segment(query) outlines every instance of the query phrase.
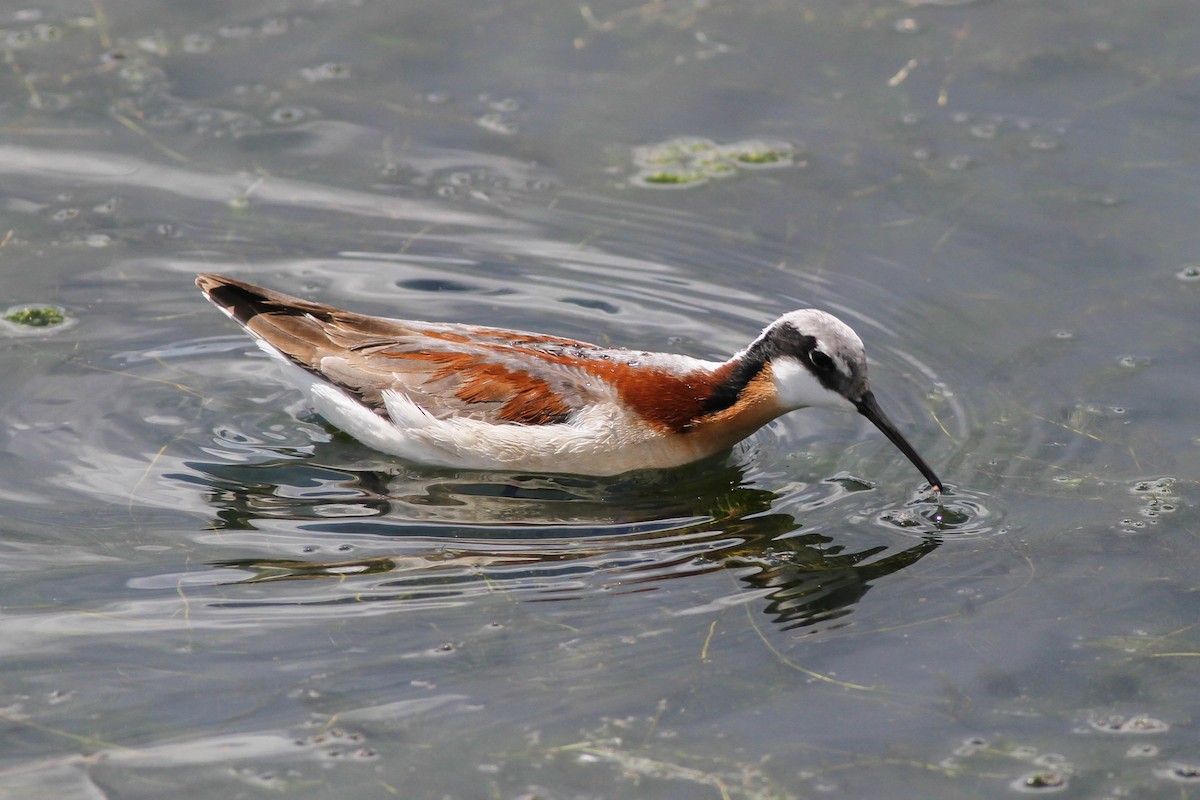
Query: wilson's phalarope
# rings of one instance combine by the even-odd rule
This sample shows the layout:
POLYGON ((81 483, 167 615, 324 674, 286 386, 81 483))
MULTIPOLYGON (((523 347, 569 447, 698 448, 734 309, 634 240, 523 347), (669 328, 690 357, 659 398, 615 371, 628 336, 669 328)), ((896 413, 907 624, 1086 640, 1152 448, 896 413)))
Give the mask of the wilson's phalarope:
POLYGON ((852 329, 832 315, 813 308, 789 312, 770 325, 749 346, 721 364, 680 355, 612 349, 553 336, 462 324, 419 322, 368 316, 301 299, 219 275, 202 273, 195 281, 211 302, 248 331, 264 351, 288 364, 315 410, 330 423, 376 449, 417 462, 452 467, 611 475, 635 469, 679 466, 725 450, 788 411, 812 406, 859 411, 905 454, 937 492, 942 482, 881 410, 868 385, 864 345, 852 329))

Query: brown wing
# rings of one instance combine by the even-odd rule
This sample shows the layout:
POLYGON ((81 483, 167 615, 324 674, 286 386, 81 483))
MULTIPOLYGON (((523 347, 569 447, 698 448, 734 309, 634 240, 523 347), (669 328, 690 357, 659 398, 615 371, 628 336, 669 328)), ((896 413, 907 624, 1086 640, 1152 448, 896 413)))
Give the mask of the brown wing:
POLYGON ((567 339, 487 327, 403 321, 356 314, 262 288, 224 276, 203 274, 195 281, 210 300, 256 336, 300 366, 355 394, 378 414, 386 415, 383 399, 384 390, 401 391, 434 417, 463 416, 491 422, 546 424, 566 421, 574 410, 608 398, 595 388, 601 382, 589 380, 588 359, 603 361, 606 349, 567 339))

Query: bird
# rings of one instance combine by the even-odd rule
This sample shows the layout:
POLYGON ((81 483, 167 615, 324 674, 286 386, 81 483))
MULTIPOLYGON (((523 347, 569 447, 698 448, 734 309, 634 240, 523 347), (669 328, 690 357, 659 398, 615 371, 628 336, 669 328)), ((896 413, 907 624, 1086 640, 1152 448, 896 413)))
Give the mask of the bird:
POLYGON ((769 422, 795 409, 818 407, 858 412, 880 430, 915 466, 936 494, 943 488, 939 478, 885 414, 869 386, 863 342, 849 326, 833 315, 813 307, 786 313, 764 329, 750 344, 721 363, 683 355, 612 348, 550 335, 459 323, 414 321, 366 315, 295 297, 220 274, 202 273, 195 282, 210 302, 249 332, 260 348, 283 363, 313 409, 326 421, 370 447, 412 462, 441 467, 611 476, 635 470, 678 467, 725 451, 769 422))

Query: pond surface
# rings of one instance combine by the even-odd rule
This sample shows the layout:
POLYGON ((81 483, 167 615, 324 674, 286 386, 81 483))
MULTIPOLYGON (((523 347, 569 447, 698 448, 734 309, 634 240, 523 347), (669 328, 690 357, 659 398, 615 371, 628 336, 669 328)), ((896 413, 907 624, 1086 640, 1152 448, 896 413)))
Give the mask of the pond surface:
POLYGON ((4 264, 0 468, 0 792, 9 797, 728 798, 1196 797, 1200 792, 1200 489, 1200 238, 1197 234, 1200 7, 1190 0, 1013 2, 635 2, 294 0, 58 2, 1 10, 0 256, 4 264), (362 312, 530 329, 611 345, 724 359, 781 313, 811 304, 838 313, 863 336, 882 405, 948 485, 939 510, 910 463, 861 418, 813 409, 784 417, 726 455, 685 468, 604 479, 426 469, 378 454, 322 423, 247 337, 194 290, 196 272, 213 270, 362 312))

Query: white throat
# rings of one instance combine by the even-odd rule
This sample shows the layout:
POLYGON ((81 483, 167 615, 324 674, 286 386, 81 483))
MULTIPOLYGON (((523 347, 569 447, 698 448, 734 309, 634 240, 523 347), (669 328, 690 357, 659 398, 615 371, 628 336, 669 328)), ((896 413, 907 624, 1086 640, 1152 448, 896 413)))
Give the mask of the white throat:
POLYGON ((775 357, 770 363, 771 372, 780 404, 791 410, 807 407, 823 407, 847 411, 854 410, 854 405, 843 396, 824 387, 806 366, 792 356, 775 357))

